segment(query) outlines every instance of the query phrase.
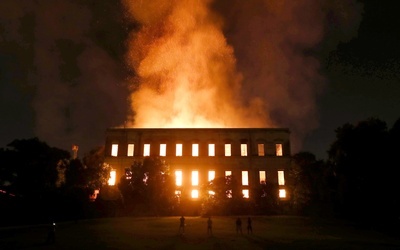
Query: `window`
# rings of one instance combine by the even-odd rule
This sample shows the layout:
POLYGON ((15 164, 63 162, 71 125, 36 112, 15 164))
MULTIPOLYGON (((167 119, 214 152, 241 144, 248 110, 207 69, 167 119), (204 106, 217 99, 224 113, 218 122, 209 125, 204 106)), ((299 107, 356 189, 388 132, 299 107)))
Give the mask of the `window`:
POLYGON ((127 152, 127 156, 129 157, 134 156, 134 144, 128 144, 127 152))
POLYGON ((250 184, 248 182, 248 171, 242 171, 242 185, 248 186, 246 185, 250 184))
POLYGON ((215 144, 208 144, 208 156, 215 156, 215 144))
POLYGON ((284 189, 279 189, 279 198, 286 198, 286 190, 284 189))
POLYGON ((116 170, 111 170, 110 173, 110 178, 108 180, 108 185, 110 186, 114 186, 116 181, 116 170))
POLYGON ((233 197, 232 192, 232 190, 227 190, 226 193, 226 197, 228 198, 232 198, 233 197))
POLYGON ((199 182, 199 172, 197 171, 192 171, 192 186, 198 186, 199 182))
POLYGON ((241 156, 247 156, 247 144, 241 144, 241 156))
POLYGON ((196 157, 199 156, 199 144, 192 144, 192 156, 196 157))
POLYGON ((225 176, 231 176, 232 175, 232 171, 225 171, 225 176))
POLYGON ((265 184, 266 182, 266 171, 259 171, 259 178, 260 184, 265 184))
POLYGON ((181 196, 181 191, 179 190, 175 190, 175 196, 178 198, 182 197, 181 196))
POLYGON ((118 144, 112 144, 111 155, 112 156, 116 157, 117 155, 118 157, 118 144))
POLYGON ((231 156, 231 144, 225 144, 225 156, 231 156))
POLYGON ((144 147, 143 156, 150 156, 150 144, 144 144, 144 147))
POLYGON ((276 156, 282 156, 283 154, 282 144, 276 144, 276 156))
POLYGON ((278 171, 278 184, 281 185, 285 185, 284 172, 285 171, 278 171))
POLYGON ((166 156, 166 144, 160 144, 160 156, 166 156))
POLYGON ((215 171, 208 171, 208 181, 211 181, 215 179, 215 171))
POLYGON ((182 144, 176 144, 176 156, 182 156, 182 144))
POLYGON ((176 172, 175 170, 175 178, 176 186, 182 186, 183 176, 182 177, 182 172, 181 170, 177 170, 176 172))
POLYGON ((258 156, 265 156, 265 153, 264 144, 258 144, 258 156))
POLYGON ((194 198, 198 198, 199 196, 199 191, 196 189, 195 189, 191 191, 191 197, 194 198))
POLYGON ((248 189, 244 189, 242 190, 243 198, 249 198, 249 190, 248 189))

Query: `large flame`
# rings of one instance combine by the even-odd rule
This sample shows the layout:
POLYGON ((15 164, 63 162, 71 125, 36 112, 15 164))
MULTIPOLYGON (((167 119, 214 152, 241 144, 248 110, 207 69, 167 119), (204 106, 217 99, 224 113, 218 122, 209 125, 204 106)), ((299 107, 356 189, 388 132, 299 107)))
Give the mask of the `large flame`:
POLYGON ((360 6, 356 0, 347 1, 291 0, 170 0, 123 0, 128 13, 135 21, 140 23, 140 28, 130 35, 127 62, 138 76, 132 82, 131 106, 132 114, 126 125, 136 127, 279 127, 290 128, 292 135, 291 140, 294 151, 300 149, 305 136, 319 126, 317 100, 325 88, 325 78, 321 73, 320 62, 315 55, 325 36, 329 41, 324 44, 329 47, 351 38, 358 26, 360 18, 360 6))
POLYGON ((137 72, 139 80, 137 90, 131 94, 132 109, 135 113, 128 122, 128 126, 143 127, 257 127, 273 125, 263 110, 263 102, 258 97, 243 103, 241 96, 241 86, 242 76, 237 71, 233 48, 228 45, 222 31, 222 22, 209 8, 209 1, 125 1, 126 5, 135 19, 141 21, 142 27, 140 31, 132 35, 129 45, 128 61, 137 72))

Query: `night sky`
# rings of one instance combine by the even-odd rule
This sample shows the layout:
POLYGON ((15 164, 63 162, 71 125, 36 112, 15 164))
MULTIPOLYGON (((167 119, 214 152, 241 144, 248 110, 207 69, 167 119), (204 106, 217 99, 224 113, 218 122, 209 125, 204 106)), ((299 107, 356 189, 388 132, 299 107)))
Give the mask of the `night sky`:
MULTIPOLYGON (((127 102, 130 93, 135 91, 137 86, 128 83, 138 75, 127 61, 128 49, 127 42, 141 25, 130 17, 123 5, 114 0, 83 0, 79 1, 43 0, 33 1, 1 0, 0 8, 0 147, 4 147, 13 140, 37 137, 52 146, 70 150, 72 144, 79 144, 79 156, 104 143, 105 129, 123 124, 131 113, 127 102)), ((293 147, 293 153, 306 150, 311 152, 321 159, 325 159, 328 148, 335 139, 335 129, 347 122, 353 123, 373 117, 386 121, 389 128, 400 118, 400 47, 398 7, 397 1, 344 1, 340 4, 329 1, 322 5, 316 0, 304 0, 274 20, 273 12, 266 11, 267 19, 263 17, 264 13, 256 10, 265 2, 274 3, 273 9, 279 4, 289 4, 293 1, 273 1, 251 0, 243 7, 239 1, 215 1, 211 8, 224 20, 223 30, 227 43, 234 47, 237 67, 244 77, 244 87, 249 86, 246 81, 260 81, 260 73, 256 73, 254 57, 249 56, 255 52, 245 47, 246 43, 262 47, 264 39, 258 39, 261 34, 271 34, 267 39, 287 39, 288 52, 299 51, 303 58, 311 59, 317 65, 316 72, 310 72, 310 82, 316 82, 306 88, 297 80, 299 72, 292 74, 293 79, 286 87, 287 95, 304 101, 288 102, 287 115, 282 115, 286 102, 282 102, 282 107, 276 105, 269 111, 272 120, 283 127, 288 127, 298 140, 293 147), (293 37, 281 34, 266 24, 266 20, 291 24, 297 20, 305 20, 302 26, 291 25, 293 37), (295 107, 304 104, 305 116, 297 113, 304 110, 295 107), (252 32, 240 33, 246 24, 252 32), (258 33, 257 27, 266 28, 258 33)), ((273 55, 269 58, 276 58, 276 70, 287 64, 296 72, 296 65, 289 56, 283 60, 273 55)), ((243 95, 252 95, 258 90, 247 87, 243 91, 243 95)), ((269 99, 273 95, 262 95, 269 99)))

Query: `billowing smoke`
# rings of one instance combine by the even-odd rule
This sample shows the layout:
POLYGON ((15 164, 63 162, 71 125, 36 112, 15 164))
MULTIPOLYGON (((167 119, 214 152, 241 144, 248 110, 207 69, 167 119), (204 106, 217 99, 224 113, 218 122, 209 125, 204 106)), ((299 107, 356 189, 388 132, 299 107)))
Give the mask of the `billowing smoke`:
MULTIPOLYGON (((1 104, 10 99, 15 105, 9 108, 1 105, 0 112, 15 115, 15 110, 23 112, 28 105, 20 106, 18 96, 24 101, 30 101, 35 125, 34 134, 50 145, 70 150, 73 143, 80 146, 79 152, 84 152, 104 143, 104 133, 106 128, 123 124, 138 127, 288 127, 292 132, 293 150, 300 148, 303 136, 318 127, 318 108, 316 104, 321 97, 326 84, 321 68, 320 56, 335 48, 338 43, 353 38, 359 25, 361 9, 355 0, 343 1, 297 0, 170 0, 100 0, 0 0, 0 76, 1 104), (121 21, 126 15, 131 19, 132 27, 121 21), (127 108, 131 111, 127 118, 127 108)), ((18 128, 25 127, 19 123, 18 128)))
MULTIPOLYGON (((123 78, 116 59, 96 43, 90 36, 96 22, 93 18, 93 11, 78 1, 50 0, 27 1, 23 0, 6 0, 0 2, 1 46, 7 49, 8 56, 22 63, 14 67, 19 74, 26 76, 19 84, 20 89, 29 89, 32 99, 32 106, 35 113, 35 136, 52 146, 70 150, 73 144, 79 145, 82 153, 104 144, 104 132, 107 127, 118 125, 125 119, 126 91, 121 84, 123 78)), ((9 81, 15 83, 15 78, 9 81)))
POLYGON ((162 0, 146 1, 124 0, 125 5, 131 18, 141 23, 140 31, 131 34, 127 61, 137 74, 137 78, 132 80, 133 88, 131 99, 133 114, 129 121, 129 125, 137 127, 288 127, 292 132, 292 139, 294 152, 301 148, 302 140, 306 134, 318 127, 318 112, 317 101, 323 92, 326 82, 321 72, 321 65, 316 53, 332 48, 338 43, 354 36, 360 21, 360 6, 354 1, 346 1, 339 3, 335 1, 303 0, 299 1, 285 0, 238 0, 222 1, 198 0, 166 1, 162 0))

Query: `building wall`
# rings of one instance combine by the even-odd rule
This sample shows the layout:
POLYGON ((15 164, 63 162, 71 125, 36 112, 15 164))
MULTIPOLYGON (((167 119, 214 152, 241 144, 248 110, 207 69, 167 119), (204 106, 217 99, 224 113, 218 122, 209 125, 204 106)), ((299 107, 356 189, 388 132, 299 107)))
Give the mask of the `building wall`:
POLYGON ((225 176, 225 171, 229 170, 241 182, 242 171, 248 171, 248 186, 242 187, 250 189, 260 183, 260 176, 259 171, 266 171, 266 182, 278 183, 278 171, 284 171, 289 167, 290 157, 290 131, 286 129, 256 128, 252 129, 236 128, 206 129, 200 128, 186 129, 126 128, 111 128, 106 131, 106 155, 105 162, 116 170, 116 180, 118 181, 125 172, 125 168, 130 167, 134 161, 142 160, 144 156, 144 144, 150 144, 150 156, 158 156, 162 157, 170 167, 171 175, 177 170, 181 170, 183 174, 183 187, 191 187, 191 171, 199 171, 199 186, 203 183, 208 181, 208 171, 214 170, 216 177, 225 176), (192 144, 199 144, 199 156, 192 156, 192 144), (215 156, 208 156, 208 144, 215 144, 215 156), (182 156, 176 156, 176 143, 182 143, 182 156), (231 144, 231 156, 225 156, 225 144, 231 144), (160 148, 160 144, 166 144, 166 155, 160 156, 160 148), (241 143, 247 146, 247 156, 241 156, 241 143), (134 145, 133 156, 127 156, 129 143, 134 145), (277 155, 276 145, 282 145, 282 155, 277 155), (264 146, 264 155, 259 155, 259 144, 264 146), (118 151, 112 155, 113 144, 118 146, 118 151))

